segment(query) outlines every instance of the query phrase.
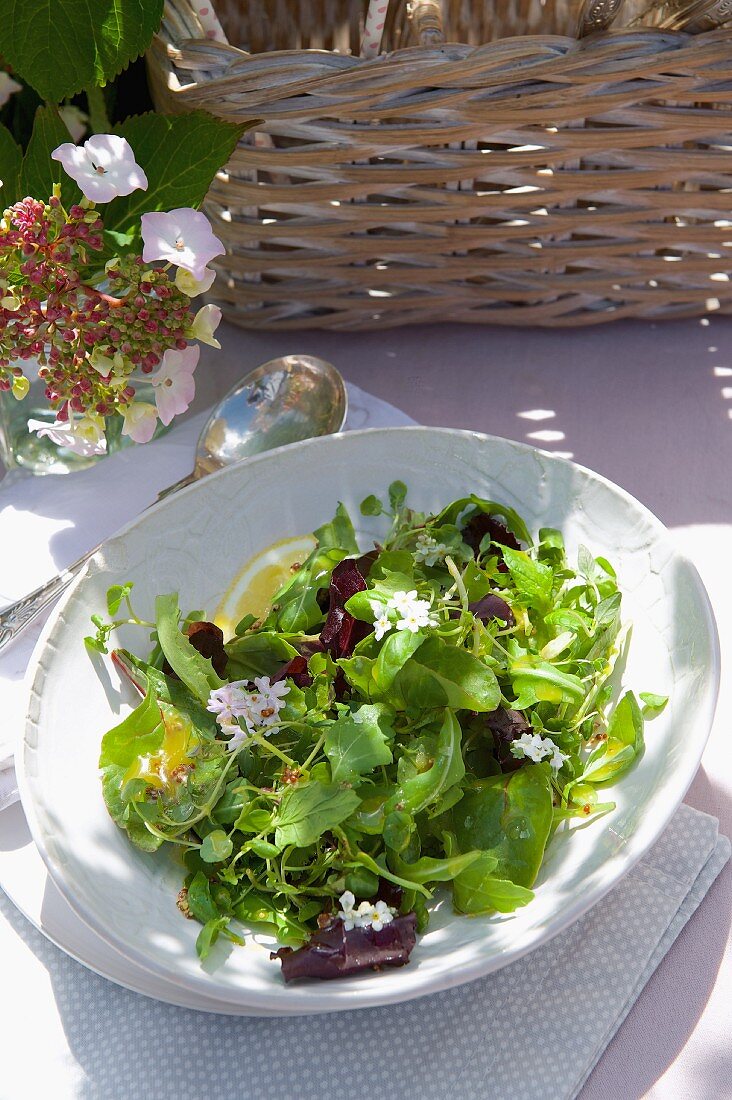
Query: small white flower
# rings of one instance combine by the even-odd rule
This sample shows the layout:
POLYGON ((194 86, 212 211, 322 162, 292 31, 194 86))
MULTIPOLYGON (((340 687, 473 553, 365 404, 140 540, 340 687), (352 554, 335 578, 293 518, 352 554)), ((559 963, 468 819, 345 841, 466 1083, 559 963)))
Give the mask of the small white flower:
POLYGON ((387 609, 395 611, 400 614, 406 614, 411 608, 412 603, 417 599, 417 591, 413 590, 409 592, 403 591, 398 591, 393 594, 387 602, 387 609))
POLYGON ((430 612, 430 603, 426 600, 414 599, 402 612, 402 618, 396 622, 397 630, 409 630, 414 634, 421 628, 437 625, 437 620, 430 612))
POLYGON ((290 687, 285 681, 270 682, 270 676, 255 677, 254 683, 257 691, 250 694, 250 713, 256 723, 267 726, 276 722, 279 714, 286 704, 283 697, 289 693, 290 687))
POLYGON ((416 560, 423 563, 429 567, 433 567, 437 561, 444 557, 448 550, 447 546, 439 542, 431 536, 425 533, 421 533, 417 538, 414 556, 416 560))
POLYGON ((535 762, 539 761, 549 754, 551 750, 548 745, 553 747, 552 743, 544 739, 539 734, 533 734, 525 733, 511 743, 511 749, 512 755, 518 758, 525 757, 535 762))
POLYGON ((566 761, 569 759, 568 755, 562 753, 558 747, 552 743, 552 755, 549 761, 550 766, 554 772, 558 772, 566 761))
POLYGON ((118 196, 126 196, 138 189, 147 190, 148 184, 147 177, 135 160, 133 152, 127 140, 119 136, 102 134, 91 137, 81 146, 65 143, 57 147, 51 154, 51 158, 60 162, 69 176, 78 184, 86 198, 91 201, 106 203, 118 196))
POLYGON ((141 230, 144 246, 142 256, 145 263, 157 260, 164 260, 189 271, 196 281, 202 281, 208 262, 215 257, 226 253, 222 242, 214 235, 209 221, 202 212, 191 208, 179 208, 166 212, 148 212, 141 216, 141 230))
POLYGON ((196 345, 190 345, 182 350, 169 348, 164 353, 161 367, 149 378, 155 389, 155 399, 158 414, 162 423, 168 426, 174 417, 186 411, 195 396, 195 381, 193 375, 200 356, 200 348, 196 345))
POLYGON ((231 753, 237 752, 250 740, 250 732, 248 728, 244 729, 238 724, 227 724, 221 726, 222 732, 231 734, 232 735, 226 744, 227 751, 231 753))
POLYGON ((191 325, 185 332, 185 337, 189 339, 196 339, 219 350, 221 346, 218 340, 213 336, 221 321, 222 313, 220 308, 212 304, 206 304, 199 309, 191 325))
POLYGON ((217 716, 217 722, 222 726, 237 726, 236 718, 241 717, 247 717, 250 706, 250 697, 246 689, 246 681, 236 681, 211 691, 206 709, 217 716))
POLYGON ((374 931, 379 931, 386 925, 392 922, 394 918, 395 910, 388 906, 386 902, 380 900, 374 903, 366 901, 361 902, 354 916, 354 923, 356 927, 365 928, 371 927, 374 931))
POLYGON ((337 915, 344 923, 346 932, 352 930, 356 925, 357 918, 354 910, 355 902, 355 895, 350 891, 345 891, 339 899, 341 909, 337 915))
POLYGON ((388 631, 392 629, 392 624, 385 612, 382 612, 374 621, 374 637, 376 641, 380 641, 388 631))

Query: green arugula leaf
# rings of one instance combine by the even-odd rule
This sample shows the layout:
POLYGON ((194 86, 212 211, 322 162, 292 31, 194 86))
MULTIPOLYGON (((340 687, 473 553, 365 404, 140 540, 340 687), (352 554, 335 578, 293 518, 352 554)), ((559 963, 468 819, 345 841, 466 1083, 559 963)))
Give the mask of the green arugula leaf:
POLYGON ((162 19, 163 0, 108 0, 103 4, 79 0, 6 0, 0 21, 0 54, 48 102, 58 103, 89 87, 104 85, 147 49, 162 19))
POLYGON ((452 708, 484 712, 492 711, 498 706, 501 696, 495 674, 483 661, 466 650, 449 645, 435 636, 427 639, 403 666, 394 680, 394 691, 402 697, 407 705, 425 708, 446 705, 452 708))
POLYGON ((394 737, 392 722, 393 712, 382 703, 362 705, 343 715, 329 728, 325 739, 324 750, 330 762, 333 782, 353 782, 372 771, 378 766, 390 764, 393 758, 390 745, 394 737))
POLYGON ((453 904, 458 912, 471 915, 495 911, 509 913, 529 903, 534 897, 533 891, 509 880, 496 877, 491 873, 496 863, 495 858, 487 853, 481 853, 478 859, 474 861, 453 880, 453 904))
POLYGON ((463 798, 450 812, 452 827, 461 851, 482 850, 498 860, 494 869, 498 877, 528 888, 533 884, 540 866, 552 823, 552 795, 549 766, 543 764, 525 765, 511 774, 494 776, 476 782, 464 792, 463 798))
POLYGON ((215 829, 204 838, 200 852, 201 858, 208 863, 215 863, 224 861, 230 856, 233 850, 233 844, 231 838, 222 829, 215 829))
POLYGON ((128 768, 140 757, 159 749, 163 740, 165 729, 161 708, 152 692, 148 692, 142 702, 120 723, 105 734, 102 740, 99 768, 113 765, 128 768))
POLYGON ((283 796, 276 818, 275 843, 280 850, 291 843, 301 848, 315 843, 325 831, 339 825, 349 817, 360 803, 359 796, 352 790, 337 785, 311 781, 288 789, 283 796))
POLYGON ((285 664, 297 655, 297 651, 284 636, 273 631, 263 630, 256 633, 242 635, 228 643, 225 647, 229 660, 226 673, 230 679, 251 681, 258 676, 272 676, 285 664))
MULTIPOLYGON (((417 861, 410 863, 402 859, 397 855, 392 855, 389 861, 393 870, 403 878, 415 883, 422 884, 451 881, 461 874, 483 854, 478 851, 474 851, 445 858, 422 857, 417 861)), ((494 857, 493 864, 497 866, 497 861, 494 857)))
POLYGON ((332 520, 318 528, 313 532, 320 550, 331 549, 341 549, 346 551, 348 555, 359 555, 359 549, 353 525, 346 507, 340 501, 332 520))
POLYGON ((387 813, 400 809, 415 815, 433 803, 449 789, 460 782, 466 773, 461 750, 462 731, 455 714, 446 708, 437 743, 435 757, 430 768, 401 782, 395 793, 386 804, 385 809, 387 813))
POLYGON ((503 559, 509 570, 513 581, 520 595, 527 605, 541 612, 547 611, 550 603, 553 580, 553 570, 548 566, 532 560, 524 551, 517 551, 509 547, 503 547, 503 559))
POLYGON ((616 706, 609 721, 606 740, 589 756, 582 772, 575 782, 591 783, 596 784, 614 780, 627 771, 644 750, 644 718, 633 693, 628 691, 616 706))
POLYGON ((179 628, 180 612, 177 593, 157 596, 156 603, 156 627, 160 645, 167 660, 179 678, 199 701, 206 706, 211 691, 220 687, 225 681, 221 680, 213 669, 210 659, 204 658, 192 645, 187 637, 182 634, 179 628))

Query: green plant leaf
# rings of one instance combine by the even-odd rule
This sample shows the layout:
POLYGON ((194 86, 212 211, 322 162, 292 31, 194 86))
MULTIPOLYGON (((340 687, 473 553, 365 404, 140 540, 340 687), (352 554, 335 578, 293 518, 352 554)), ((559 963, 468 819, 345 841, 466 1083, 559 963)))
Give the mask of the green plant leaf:
POLYGON ((200 852, 201 858, 208 863, 215 863, 225 861, 231 854, 233 849, 233 845, 231 840, 224 830, 219 829, 215 829, 204 838, 200 852))
POLYGON ((127 139, 148 179, 147 191, 138 190, 127 196, 116 198, 104 208, 105 228, 119 233, 134 232, 133 243, 138 240, 140 217, 145 212, 183 207, 198 207, 203 200, 215 174, 229 159, 241 134, 246 127, 222 121, 203 111, 171 116, 149 113, 130 117, 114 127, 114 132, 127 139))
POLYGON ((408 705, 425 707, 446 705, 455 709, 466 709, 481 712, 493 711, 500 703, 500 690, 494 673, 477 657, 465 650, 448 645, 437 637, 428 638, 399 671, 394 682, 394 691, 400 694, 408 705))
POLYGON ((499 860, 495 868, 498 878, 506 879, 528 888, 533 884, 541 862, 552 822, 552 796, 548 765, 528 765, 509 775, 499 775, 475 782, 472 789, 466 790, 462 799, 451 811, 453 828, 460 850, 465 852, 480 849, 499 860))
POLYGON ((0 209, 5 209, 19 198, 19 182, 23 153, 21 147, 16 143, 7 127, 0 125, 0 179, 2 183, 0 190, 0 209))
POLYGON ((229 679, 250 681, 259 676, 271 676, 294 657, 298 652, 283 636, 272 631, 263 631, 242 635, 227 644, 226 649, 229 660, 227 675, 229 679))
MULTIPOLYGON (((483 854, 479 850, 444 858, 422 857, 414 863, 410 863, 400 858, 396 855, 392 855, 389 860, 392 869, 401 877, 415 883, 422 884, 451 881, 463 872, 483 854)), ((497 866, 497 860, 492 857, 488 857, 493 859, 493 866, 497 866)))
POLYGON ((0 52, 11 66, 49 102, 56 103, 77 93, 86 87, 105 84, 147 49, 162 19, 163 0, 15 0, 5 0, 0 21, 0 52))
POLYGON ((462 732, 456 716, 446 708, 437 743, 433 764, 427 770, 404 780, 386 805, 386 811, 390 812, 399 808, 413 815, 418 813, 434 802, 450 788, 464 779, 465 769, 461 750, 462 732))
POLYGON ((350 554, 359 554, 359 549, 354 528, 347 509, 343 504, 339 502, 333 519, 315 530, 313 533, 320 549, 337 548, 346 550, 350 554))
POLYGON ((325 741, 324 750, 330 762, 333 782, 352 782, 371 771, 377 766, 390 764, 393 758, 389 743, 393 741, 394 733, 391 723, 393 712, 382 704, 366 704, 342 716, 329 728, 325 741))
POLYGON ((359 796, 352 790, 332 784, 311 781, 287 790, 283 796, 276 819, 275 844, 281 849, 290 844, 302 847, 315 843, 325 831, 339 825, 353 812, 360 802, 359 796))
POLYGON ((533 891, 509 880, 496 877, 491 873, 496 864, 495 858, 487 853, 480 853, 479 858, 474 861, 453 880, 453 901, 456 911, 466 914, 475 914, 496 911, 507 913, 527 904, 535 897, 533 891))
POLYGON ((66 173, 59 162, 51 160, 51 154, 56 147, 70 140, 69 134, 55 107, 46 106, 38 108, 35 115, 31 137, 25 152, 19 175, 18 188, 19 197, 31 196, 41 201, 47 201, 52 192, 54 184, 61 183, 61 200, 67 206, 80 200, 81 193, 77 186, 66 173))
POLYGON ((553 572, 550 567, 534 561, 523 551, 517 551, 509 547, 502 547, 503 559, 509 570, 513 581, 520 595, 525 601, 528 606, 533 607, 542 612, 547 610, 551 596, 553 577, 553 572))
POLYGON ((126 768, 142 755, 153 752, 161 746, 165 730, 161 709, 152 692, 148 692, 142 702, 120 723, 105 734, 102 741, 99 765, 102 769, 110 764, 126 768))
POLYGON ((180 613, 177 593, 157 596, 156 603, 156 625, 160 645, 166 658, 178 677, 201 703, 206 705, 211 691, 219 687, 224 683, 214 671, 210 660, 203 657, 192 645, 187 637, 182 634, 179 628, 180 613))

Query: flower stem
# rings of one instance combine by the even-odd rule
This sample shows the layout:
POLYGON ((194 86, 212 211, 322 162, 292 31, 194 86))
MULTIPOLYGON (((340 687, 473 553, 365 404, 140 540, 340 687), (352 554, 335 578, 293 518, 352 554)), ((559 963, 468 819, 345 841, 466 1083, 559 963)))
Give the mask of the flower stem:
POLYGON ((93 86, 85 90, 89 114, 90 127, 93 133, 105 133, 109 131, 111 127, 103 91, 99 86, 93 86))

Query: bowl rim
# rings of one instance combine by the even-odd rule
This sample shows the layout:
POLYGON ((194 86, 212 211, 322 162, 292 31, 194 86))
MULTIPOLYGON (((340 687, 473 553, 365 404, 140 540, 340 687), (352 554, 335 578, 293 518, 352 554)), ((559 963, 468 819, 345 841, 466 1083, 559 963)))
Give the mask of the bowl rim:
MULTIPOLYGON (((696 750, 681 781, 676 782, 663 806, 637 840, 638 831, 623 846, 623 859, 612 857, 617 870, 604 881, 579 894, 575 900, 556 915, 549 931, 545 923, 529 931, 521 942, 501 953, 487 957, 477 956, 473 961, 441 975, 426 986, 401 991, 398 982, 384 982, 373 989, 345 990, 340 982, 323 982, 291 987, 277 986, 263 992, 221 988, 208 994, 236 1006, 242 1016, 250 1006, 254 1012, 268 1009, 268 1014, 287 1016, 350 1010, 403 1002, 443 991, 487 975, 538 948, 569 928, 621 881, 652 848, 678 808, 695 777, 712 728, 721 680, 721 656, 718 632, 710 597, 694 563, 674 544, 670 557, 683 563, 694 586, 695 602, 703 619, 710 650, 710 665, 705 690, 694 723, 696 750)), ((38 677, 42 685, 45 673, 41 657, 67 605, 86 578, 90 566, 104 546, 124 538, 129 531, 179 498, 200 492, 210 480, 231 476, 231 471, 257 465, 309 447, 331 448, 346 438, 403 434, 439 435, 471 440, 477 445, 496 445, 527 454, 540 454, 543 462, 576 468, 593 481, 601 484, 643 513, 659 537, 671 538, 668 528, 649 508, 608 478, 576 462, 522 442, 472 430, 415 425, 354 430, 298 441, 260 454, 221 469, 156 502, 109 537, 83 567, 52 610, 31 655, 22 687, 30 704, 38 677)), ((37 724, 29 708, 18 732, 15 756, 20 797, 33 840, 52 880, 77 916, 94 932, 132 962, 192 992, 207 992, 203 984, 181 976, 110 931, 66 881, 61 864, 47 847, 33 792, 33 782, 27 771, 27 754, 33 750, 28 737, 37 724)))

